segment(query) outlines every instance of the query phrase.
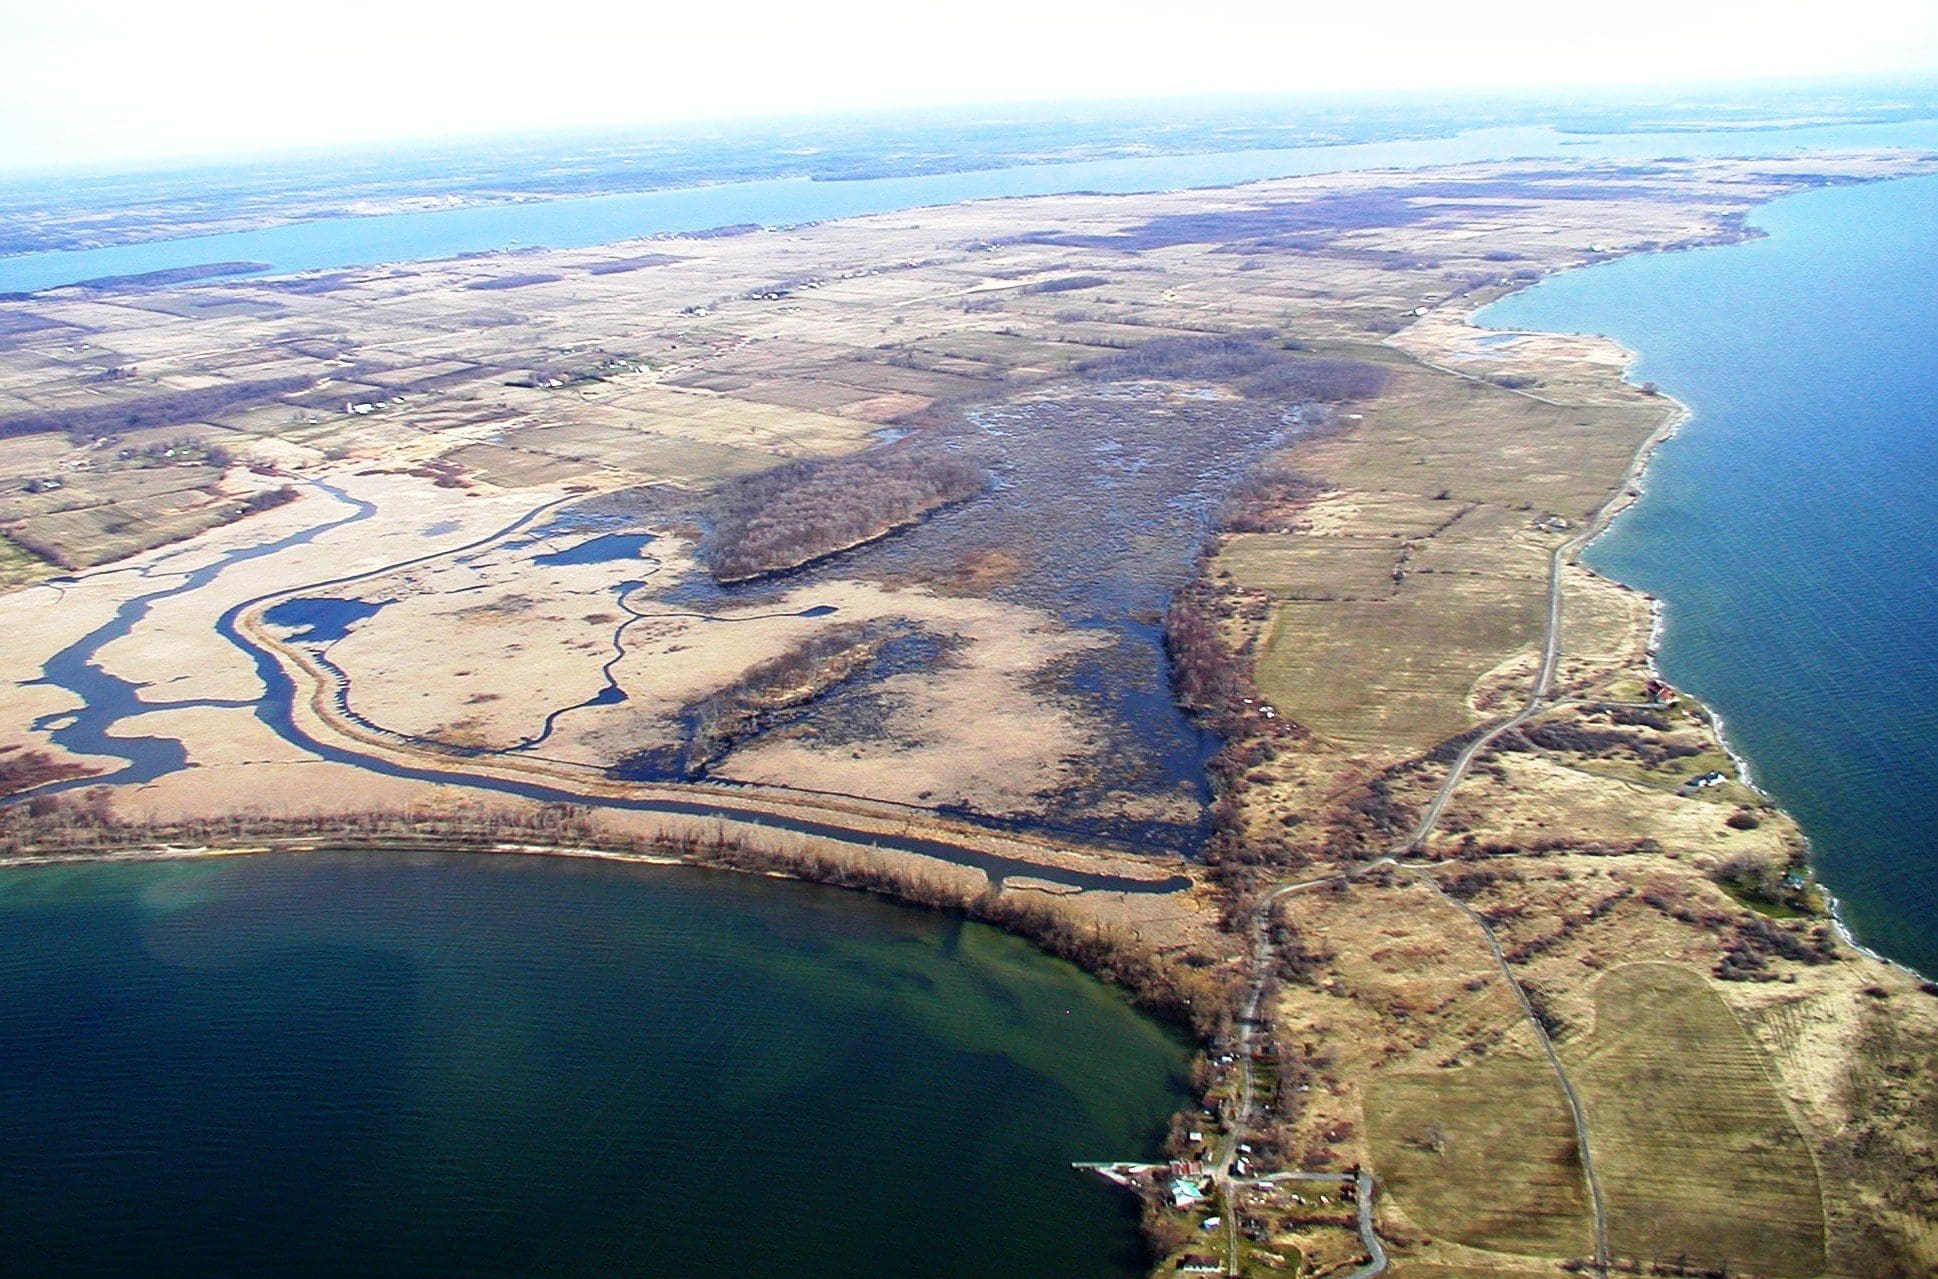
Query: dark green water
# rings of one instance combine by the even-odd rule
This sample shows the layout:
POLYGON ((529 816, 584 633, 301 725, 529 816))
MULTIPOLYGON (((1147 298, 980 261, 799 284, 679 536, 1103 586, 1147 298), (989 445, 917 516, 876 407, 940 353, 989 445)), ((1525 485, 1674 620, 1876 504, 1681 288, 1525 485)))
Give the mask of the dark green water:
POLYGON ((0 873, 0 1273, 36 1275, 761 1276, 1127 1276, 1142 1273, 1129 1202, 1066 1162, 1150 1154, 1179 1093, 1185 1045, 1084 974, 994 930, 833 890, 701 872, 508 858, 326 855, 0 873))

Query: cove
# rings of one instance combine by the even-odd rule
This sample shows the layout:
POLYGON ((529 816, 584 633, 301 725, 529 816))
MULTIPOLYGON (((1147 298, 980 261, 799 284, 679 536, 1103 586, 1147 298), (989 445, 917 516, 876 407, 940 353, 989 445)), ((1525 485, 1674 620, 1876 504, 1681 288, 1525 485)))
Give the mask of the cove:
POLYGON ((1628 259, 1554 277, 1479 313, 1488 327, 1605 333, 1639 354, 1631 378, 1653 380, 1692 409, 1691 419, 1650 461, 1643 496, 1588 551, 1590 567, 1662 598, 1661 670, 1721 712, 1731 744, 1750 762, 1756 782, 1800 821, 1812 844, 1814 866, 1858 941, 1932 976, 1938 968, 1938 730, 1938 414, 1938 366, 1930 345, 1938 324, 1938 177, 1818 190, 1778 200, 1751 218, 1766 237, 1734 246, 1628 259))
POLYGON ((1144 1270, 1129 1201, 1068 1161, 1153 1155, 1180 1091, 1188 1046, 1087 975, 991 928, 827 888, 691 870, 488 857, 331 854, 14 870, 0 881, 0 1230, 10 1258, 38 1275, 678 1276, 1138 1276, 1144 1270))

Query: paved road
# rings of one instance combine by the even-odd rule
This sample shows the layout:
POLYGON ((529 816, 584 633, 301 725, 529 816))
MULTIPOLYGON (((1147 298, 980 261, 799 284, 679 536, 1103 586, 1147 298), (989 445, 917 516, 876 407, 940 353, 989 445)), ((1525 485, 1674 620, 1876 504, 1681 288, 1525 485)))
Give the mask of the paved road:
POLYGON ((1525 991, 1515 977, 1492 929, 1486 920, 1464 902, 1444 891, 1427 870, 1416 870, 1417 874, 1436 894, 1466 915, 1479 927, 1502 974, 1534 1031, 1559 1083, 1570 1110, 1575 1131, 1577 1150, 1591 1202, 1595 1242, 1595 1258, 1598 1269, 1606 1275, 1610 1259, 1605 1208, 1600 1181, 1593 1159, 1586 1116, 1581 1101, 1558 1056, 1545 1026, 1537 1015, 1525 991))
MULTIPOLYGON (((1372 1223, 1373 1199, 1375 1184, 1370 1172, 1362 1169, 1355 1173, 1286 1171, 1231 1181, 1230 1185, 1247 1186, 1269 1185, 1287 1181, 1300 1181, 1336 1185, 1348 1175, 1354 1175, 1357 1203, 1358 1229, 1368 1254, 1368 1261, 1341 1279, 1368 1279, 1383 1272, 1389 1262, 1372 1223)), ((1235 1257, 1235 1230, 1230 1238, 1234 1249, 1227 1258, 1235 1257)), ((1227 1213, 1235 1220, 1237 1213, 1227 1213)))
MULTIPOLYGON (((1423 851, 1453 795, 1480 753, 1503 735, 1520 727, 1548 708, 1560 660, 1565 571, 1621 507, 1627 491, 1652 449, 1682 422, 1684 414, 1675 414, 1636 449, 1622 485, 1582 530, 1553 549, 1549 559, 1547 611, 1540 668, 1526 701, 1516 713, 1487 729, 1456 756, 1447 775, 1404 844, 1391 856, 1335 875, 1276 884, 1259 897, 1253 918, 1252 981, 1237 1030, 1240 1083, 1237 1109, 1216 1165, 1216 1177, 1227 1186, 1236 1149, 1249 1129, 1256 1085, 1250 1052, 1258 1022, 1258 1012, 1271 970, 1270 915, 1272 905, 1286 894, 1335 882, 1346 882, 1383 868, 1409 865, 1407 860, 1423 851)), ((1606 1276, 1610 1259, 1605 1208, 1584 1109, 1547 1033, 1486 921, 1467 905, 1445 893, 1427 870, 1411 867, 1434 892, 1460 910, 1480 928, 1502 974, 1543 1049, 1568 1102, 1593 1214, 1596 1269, 1606 1276)), ((1351 1279, 1379 1274, 1387 1263, 1371 1227, 1371 1179, 1362 1172, 1361 1220, 1372 1261, 1351 1279)), ((1228 1269, 1236 1264, 1236 1224, 1228 1227, 1228 1269)))
MULTIPOLYGON (((1561 633, 1564 599, 1564 571, 1605 527, 1618 510, 1651 451, 1686 419, 1686 412, 1676 412, 1639 445, 1632 457, 1622 484, 1582 530, 1556 547, 1550 554, 1547 615, 1540 670, 1522 709, 1475 738, 1457 755, 1447 775, 1401 851, 1404 855, 1421 853, 1453 795, 1477 756, 1497 739, 1523 725, 1549 707, 1561 653, 1561 633)), ((1507 961, 1489 924, 1466 904, 1445 893, 1426 870, 1417 872, 1433 891, 1467 915, 1482 932, 1502 974, 1537 1037, 1561 1087, 1570 1110, 1593 1215, 1596 1270, 1606 1276, 1610 1262, 1605 1205, 1592 1151, 1586 1117, 1578 1096, 1544 1026, 1507 961)))
POLYGON ((1444 782, 1433 798, 1404 846, 1407 851, 1421 851, 1439 821, 1446 806, 1478 755, 1496 740, 1531 720, 1546 708, 1560 657, 1560 644, 1563 603, 1563 571, 1600 528, 1599 521, 1555 549, 1550 555, 1547 620, 1541 667, 1529 697, 1517 713, 1495 725, 1467 745, 1455 759, 1444 782))
MULTIPOLYGON (((1272 949, 1270 934, 1271 907, 1277 900, 1291 893, 1350 880, 1352 873, 1342 873, 1277 884, 1261 896, 1255 907, 1252 924, 1252 980, 1243 1010, 1236 1024, 1236 1054, 1239 1071, 1239 1097, 1213 1170, 1214 1179, 1227 1190, 1225 1220, 1227 1275, 1238 1274, 1238 1217, 1229 1194, 1232 1186, 1244 1183, 1231 1175, 1238 1148, 1249 1133, 1255 1099, 1255 1069, 1251 1054, 1259 1023, 1259 1011, 1271 972, 1272 949)), ((1387 1259, 1371 1224, 1372 1178, 1363 1170, 1359 1175, 1360 1231, 1372 1260, 1347 1279, 1367 1279, 1384 1271, 1387 1259)), ((1261 1181, 1289 1179, 1338 1181, 1340 1174, 1291 1172, 1251 1180, 1261 1181)), ((1392 858, 1383 858, 1360 869, 1359 874, 1395 864, 1392 858)))
POLYGON ((1504 734, 1523 725, 1547 708, 1561 653, 1561 629, 1564 599, 1563 569, 1576 561, 1583 549, 1601 533, 1618 510, 1652 450, 1683 422, 1687 412, 1677 412, 1637 447, 1620 488, 1596 512, 1584 529, 1552 550, 1549 563, 1548 604, 1541 668, 1526 702, 1516 714, 1490 728, 1460 752, 1406 844, 1405 851, 1422 850, 1455 791, 1479 753, 1504 734))

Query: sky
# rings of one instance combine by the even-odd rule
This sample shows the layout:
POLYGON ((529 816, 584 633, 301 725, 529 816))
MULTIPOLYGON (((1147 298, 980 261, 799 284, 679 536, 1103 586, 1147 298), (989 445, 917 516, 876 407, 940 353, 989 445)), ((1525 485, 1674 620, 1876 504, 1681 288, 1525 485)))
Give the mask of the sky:
POLYGON ((1938 0, 1627 0, 1598 6, 1563 0, 1322 0, 984 0, 946 5, 910 0, 735 0, 731 3, 588 0, 336 0, 322 5, 251 0, 0 0, 0 168, 144 160, 420 138, 856 109, 1239 92, 1279 93, 1606 85, 1938 71, 1938 0))

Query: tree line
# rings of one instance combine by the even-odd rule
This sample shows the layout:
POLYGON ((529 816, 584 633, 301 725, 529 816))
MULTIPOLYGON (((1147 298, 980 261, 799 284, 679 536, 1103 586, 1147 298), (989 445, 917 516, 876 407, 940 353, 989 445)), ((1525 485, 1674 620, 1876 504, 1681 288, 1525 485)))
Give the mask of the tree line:
POLYGON ((989 483, 986 469, 966 457, 932 448, 887 449, 838 459, 797 461, 763 473, 730 481, 716 492, 712 505, 712 528, 699 547, 699 557, 717 580, 730 583, 788 571, 885 535, 942 506, 974 496, 989 483))

